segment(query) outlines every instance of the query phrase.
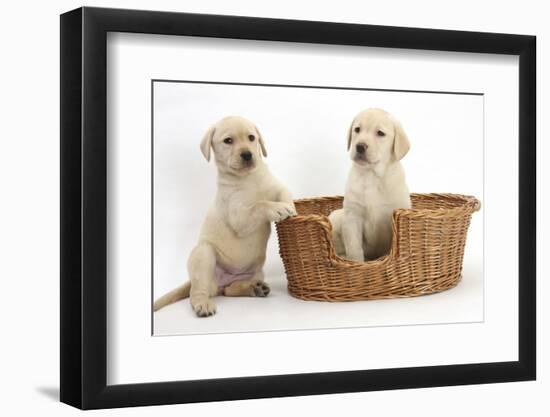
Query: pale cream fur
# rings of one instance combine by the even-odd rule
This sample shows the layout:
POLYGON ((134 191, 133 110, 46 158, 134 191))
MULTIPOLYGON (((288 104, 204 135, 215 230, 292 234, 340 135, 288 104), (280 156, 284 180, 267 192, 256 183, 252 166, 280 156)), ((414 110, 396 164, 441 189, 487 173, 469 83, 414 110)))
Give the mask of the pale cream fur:
POLYGON ((208 162, 212 148, 218 172, 217 193, 215 200, 206 214, 196 247, 192 251, 188 260, 189 282, 165 295, 156 301, 154 307, 155 311, 169 304, 189 295, 192 308, 199 317, 214 315, 216 309, 213 297, 217 295, 236 296, 266 296, 270 291, 269 286, 265 283, 262 269, 266 258, 266 248, 271 229, 270 222, 277 222, 296 214, 291 194, 270 172, 262 157, 267 157, 267 152, 264 140, 256 126, 244 118, 232 116, 221 120, 209 129, 202 140, 200 149, 208 162), (235 270, 254 271, 255 275, 251 279, 234 282, 222 289, 218 287, 215 277, 215 264, 227 266, 235 270), (243 160, 242 152, 249 152, 253 155, 249 161, 243 160), (231 143, 226 143, 227 139, 231 139, 231 143))
POLYGON ((333 238, 337 254, 350 260, 363 261, 377 258, 388 253, 390 249, 392 232, 391 227, 393 210, 400 208, 411 208, 409 189, 406 184, 404 171, 400 162, 410 148, 409 140, 400 123, 392 115, 381 109, 369 109, 359 113, 354 119, 349 129, 347 140, 347 147, 352 161, 352 166, 348 176, 344 197, 343 208, 335 211, 329 216, 333 229, 333 238), (363 153, 358 152, 362 147, 363 153))

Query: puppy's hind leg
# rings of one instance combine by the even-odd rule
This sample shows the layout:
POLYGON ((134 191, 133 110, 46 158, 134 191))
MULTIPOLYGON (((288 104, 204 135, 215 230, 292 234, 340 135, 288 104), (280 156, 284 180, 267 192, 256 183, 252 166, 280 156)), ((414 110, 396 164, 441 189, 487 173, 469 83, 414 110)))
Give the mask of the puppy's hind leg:
POLYGON ((252 279, 246 280, 235 281, 230 284, 223 289, 223 295, 228 296, 242 296, 261 297, 265 297, 270 293, 270 288, 267 283, 264 282, 264 276, 263 271, 258 271, 252 279))
POLYGON ((198 317, 206 317, 215 314, 216 310, 215 304, 211 297, 217 294, 218 288, 215 282, 215 278, 216 254, 214 249, 209 243, 201 243, 192 250, 188 262, 188 270, 191 283, 190 296, 191 305, 198 317))

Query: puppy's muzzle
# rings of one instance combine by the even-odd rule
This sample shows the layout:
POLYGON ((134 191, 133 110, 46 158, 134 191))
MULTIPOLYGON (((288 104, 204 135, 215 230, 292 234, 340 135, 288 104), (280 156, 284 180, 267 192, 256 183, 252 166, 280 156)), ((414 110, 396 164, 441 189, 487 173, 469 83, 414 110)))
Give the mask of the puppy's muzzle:
POLYGON ((248 162, 250 162, 252 159, 252 153, 249 151, 244 151, 240 153, 240 157, 241 157, 243 161, 248 162))

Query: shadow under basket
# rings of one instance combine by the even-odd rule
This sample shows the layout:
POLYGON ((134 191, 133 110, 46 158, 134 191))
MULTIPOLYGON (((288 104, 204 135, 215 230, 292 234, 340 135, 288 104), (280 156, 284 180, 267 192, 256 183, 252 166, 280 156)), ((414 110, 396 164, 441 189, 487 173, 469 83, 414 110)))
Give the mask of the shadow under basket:
POLYGON ((475 197, 453 194, 411 194, 412 208, 394 210, 392 224, 392 246, 389 254, 369 262, 359 262, 347 260, 336 255, 331 235, 332 228, 327 216, 334 210, 342 207, 343 197, 326 197, 296 200, 297 215, 276 224, 280 251, 288 281, 288 290, 292 296, 305 300, 332 301, 347 301, 381 299, 417 296, 439 292, 456 286, 461 278, 464 251, 467 233, 472 213, 480 209, 480 203, 475 197))

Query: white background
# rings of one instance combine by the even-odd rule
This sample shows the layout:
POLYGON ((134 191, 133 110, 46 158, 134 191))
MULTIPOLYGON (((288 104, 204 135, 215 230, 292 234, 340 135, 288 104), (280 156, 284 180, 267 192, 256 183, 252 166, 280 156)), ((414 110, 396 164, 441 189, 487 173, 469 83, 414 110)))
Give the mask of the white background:
MULTIPOLYGON (((111 34, 107 41, 108 125, 108 244, 107 315, 108 329, 107 380, 109 384, 275 374, 517 360, 517 247, 515 235, 517 218, 516 192, 517 176, 517 58, 504 56, 277 43, 266 44, 260 41, 218 40, 130 34, 111 34), (162 338, 150 338, 150 311, 143 308, 150 300, 150 145, 150 78, 175 78, 184 76, 188 78, 224 79, 236 82, 266 80, 281 84, 345 85, 362 86, 376 80, 376 86, 436 91, 484 91, 486 142, 486 160, 484 204, 486 239, 484 250, 487 316, 484 323, 409 327, 364 327, 349 329, 264 333, 258 332, 162 338), (243 62, 254 62, 253 66, 218 66, 236 55, 243 62), (262 352, 270 361, 249 361, 249 351, 262 352), (181 361, 182 352, 192 358, 208 358, 208 367, 201 360, 181 361), (335 354, 345 345, 347 355, 335 354), (400 348, 406 340, 407 350, 400 348), (463 344, 465 339, 477 342, 463 344), (504 231, 508 239, 500 239, 504 231)), ((383 314, 380 303, 366 303, 373 314, 357 303, 332 307, 342 315, 350 307, 360 311, 350 312, 355 320, 383 314)), ((259 311, 259 305, 246 307, 246 300, 268 307, 270 302, 284 308, 274 293, 268 300, 219 298, 247 311, 259 311)), ((195 332, 207 331, 225 315, 198 322, 179 302, 181 312, 187 311, 189 319, 185 326, 195 325, 195 332)), ((456 121, 447 120, 440 128, 427 116, 417 116, 414 125, 427 118, 437 130, 454 129, 476 135, 480 128, 453 127, 456 121)), ((401 306, 432 302, 448 294, 407 300, 401 306)), ((312 309, 305 305, 302 311, 288 310, 297 317, 312 309)), ((389 303, 382 303, 393 315, 399 309, 389 303)), ((445 148, 459 146, 461 138, 454 138, 445 148)), ((469 287, 462 286, 451 294, 458 294, 469 287)), ((229 311, 229 303, 223 303, 224 310, 229 311)), ((180 312, 172 310, 175 321, 180 312)))
MULTIPOLYGON (((400 120, 411 141, 411 150, 403 160, 410 189, 419 192, 450 192, 472 195, 483 201, 484 99, 481 95, 425 93, 205 84, 169 82, 154 82, 154 294, 156 298, 187 280, 186 259, 197 241, 204 216, 216 193, 216 170, 213 162, 208 166, 199 149, 199 143, 209 126, 222 117, 232 114, 245 116, 257 124, 268 149, 267 163, 274 175, 285 183, 296 198, 342 195, 351 163, 346 147, 349 124, 357 112, 368 107, 384 108, 400 120)), ((154 335, 385 325, 483 321, 483 211, 474 214, 468 235, 463 280, 457 288, 432 297, 351 303, 304 302, 291 298, 286 289, 286 280, 274 229, 269 243, 264 270, 272 291, 268 300, 216 297, 219 313, 206 320, 198 320, 190 308, 188 299, 155 313, 154 335)), ((506 70, 513 78, 515 61, 511 61, 506 70)), ((371 86, 378 86, 381 80, 368 76, 371 86)), ((386 53, 384 65, 393 66, 386 53)), ((378 50, 370 50, 369 55, 375 57, 378 50)))
MULTIPOLYGON (((73 1, 62 1, 55 3, 12 3, 4 8, 5 21, 2 26, 3 65, 1 69, 4 82, 1 98, 3 114, 3 149, 0 167, 5 198, 2 207, 2 277, 7 284, 5 301, 0 308, 4 333, 1 351, 3 411, 14 416, 31 413, 73 415, 77 411, 56 402, 58 387, 58 209, 58 104, 58 14, 81 4, 73 1)), ((438 2, 411 2, 399 1, 370 5, 343 1, 331 5, 284 2, 262 4, 251 1, 190 1, 185 3, 170 1, 135 1, 89 1, 88 5, 280 17, 394 25, 534 34, 538 36, 538 74, 547 67, 549 53, 546 45, 550 35, 541 2, 510 3, 466 1, 449 5, 438 2)), ((186 413, 237 415, 278 415, 305 410, 321 415, 333 415, 345 408, 351 414, 380 413, 439 416, 442 410, 449 416, 462 416, 466 414, 546 415, 549 407, 543 393, 548 391, 550 370, 547 359, 539 354, 539 378, 537 382, 337 395, 134 409, 97 412, 101 415, 180 415, 186 413)), ((548 296, 548 266, 541 262, 539 275, 539 323, 549 315, 548 305, 540 302, 548 296)), ((539 324, 538 351, 548 351, 548 326, 539 324)), ((549 93, 548 84, 539 80, 539 121, 549 93)), ((548 238, 539 238, 539 255, 548 251, 548 238)), ((548 192, 541 196, 539 208, 548 210, 548 192)), ((541 219, 538 232, 548 231, 548 220, 541 219)), ((538 138, 547 133, 547 125, 540 121, 538 138)), ((548 180, 548 168, 541 168, 541 180, 548 180)), ((545 145, 538 160, 549 156, 545 145)))

